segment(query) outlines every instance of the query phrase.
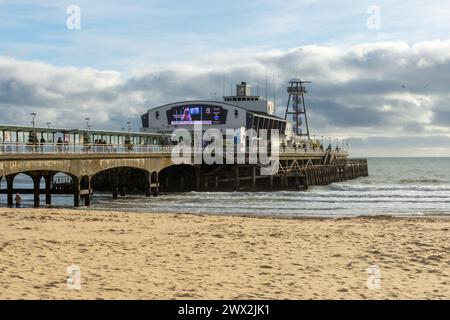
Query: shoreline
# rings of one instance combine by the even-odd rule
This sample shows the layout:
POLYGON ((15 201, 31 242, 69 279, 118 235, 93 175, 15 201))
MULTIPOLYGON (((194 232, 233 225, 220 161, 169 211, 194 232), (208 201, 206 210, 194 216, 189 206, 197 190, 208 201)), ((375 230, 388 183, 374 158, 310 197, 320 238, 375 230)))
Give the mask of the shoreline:
POLYGON ((0 299, 251 299, 450 299, 449 219, 423 217, 401 218, 392 217, 316 218, 241 217, 225 215, 160 213, 156 214, 145 214, 133 212, 49 208, 31 209, 16 209, 0 208, 0 255, 0 275, 0 299), (81 271, 81 290, 68 290, 67 285, 67 266, 78 265, 81 271), (375 265, 381 269, 381 288, 368 289, 368 268, 375 265))
POLYGON ((240 218, 254 218, 269 219, 292 220, 340 220, 365 218, 374 219, 437 219, 450 220, 450 213, 410 214, 382 213, 378 214, 356 215, 307 215, 269 214, 247 213, 214 213, 182 212, 160 211, 156 212, 150 211, 145 211, 129 210, 131 211, 104 209, 91 207, 86 207, 82 206, 77 208, 73 207, 54 206, 50 206, 35 208, 31 207, 11 208, 4 206, 0 207, 0 211, 6 209, 11 209, 20 211, 33 210, 66 210, 78 212, 81 211, 104 212, 109 212, 131 214, 158 215, 176 215, 199 216, 235 217, 240 218))
POLYGON ((111 212, 135 214, 157 214, 178 215, 210 216, 227 217, 250 218, 293 220, 320 220, 324 219, 328 220, 351 219, 365 218, 382 219, 396 218, 401 219, 439 219, 450 220, 450 213, 432 214, 397 214, 393 213, 391 214, 387 213, 366 215, 356 215, 352 216, 340 215, 325 215, 321 216, 317 215, 316 216, 312 215, 289 215, 283 214, 278 215, 274 214, 270 215, 266 214, 264 215, 256 213, 245 213, 241 214, 237 213, 210 213, 182 212, 158 211, 160 212, 144 211, 127 211, 119 210, 103 209, 88 207, 70 208, 72 207, 58 207, 29 208, 20 208, 23 209, 49 209, 64 210, 85 211, 83 210, 98 212, 111 212))

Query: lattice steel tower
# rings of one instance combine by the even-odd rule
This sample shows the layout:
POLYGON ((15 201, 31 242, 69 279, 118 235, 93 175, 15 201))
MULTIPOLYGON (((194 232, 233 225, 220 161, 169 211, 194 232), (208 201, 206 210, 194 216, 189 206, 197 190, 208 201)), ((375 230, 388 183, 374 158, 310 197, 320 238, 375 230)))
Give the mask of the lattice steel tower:
POLYGON ((287 91, 289 95, 285 116, 285 120, 287 120, 288 115, 292 115, 292 119, 294 123, 294 131, 297 135, 310 137, 305 103, 304 96, 307 92, 304 84, 312 82, 310 81, 304 81, 300 79, 296 78, 289 81, 289 85, 287 91), (306 131, 303 131, 303 127, 305 127, 306 131))

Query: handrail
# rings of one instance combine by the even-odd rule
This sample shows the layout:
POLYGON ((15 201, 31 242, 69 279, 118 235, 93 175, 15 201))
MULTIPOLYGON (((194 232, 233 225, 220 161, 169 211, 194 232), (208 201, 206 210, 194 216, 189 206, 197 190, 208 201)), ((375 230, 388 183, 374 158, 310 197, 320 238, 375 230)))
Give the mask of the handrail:
MULTIPOLYGON (((68 143, 38 143, 34 144, 18 142, 0 142, 0 155, 31 154, 37 155, 68 154, 158 154, 171 153, 174 146, 170 145, 163 146, 161 145, 136 145, 114 144, 90 144, 68 143)), ((308 153, 309 154, 321 154, 325 152, 320 149, 305 148, 279 148, 278 152, 272 151, 273 155, 289 154, 291 155, 308 153)), ((223 156, 227 156, 226 152, 220 152, 223 156)), ((235 150, 233 157, 239 152, 235 150)))
POLYGON ((139 145, 95 144, 56 143, 40 143, 34 144, 10 142, 0 142, 0 154, 60 154, 135 154, 148 153, 152 154, 157 153, 170 153, 172 149, 172 146, 151 145, 139 145))

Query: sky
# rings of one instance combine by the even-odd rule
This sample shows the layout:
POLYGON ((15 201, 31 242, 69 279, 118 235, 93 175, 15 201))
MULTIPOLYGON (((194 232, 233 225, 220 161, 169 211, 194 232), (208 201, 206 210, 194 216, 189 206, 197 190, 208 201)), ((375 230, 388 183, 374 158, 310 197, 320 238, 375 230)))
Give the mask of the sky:
POLYGON ((37 124, 43 126, 48 122, 57 127, 84 127, 84 118, 90 117, 92 126, 101 129, 121 129, 130 120, 135 131, 140 129, 140 115, 150 108, 169 102, 196 99, 215 99, 241 81, 249 82, 261 95, 265 95, 265 78, 269 81, 268 97, 275 97, 278 115, 282 115, 287 101, 286 87, 289 79, 297 77, 311 81, 306 98, 311 132, 317 137, 349 139, 351 153, 356 156, 450 156, 450 3, 445 1, 387 1, 265 0, 243 1, 229 0, 151 1, 16 1, 0 0, 0 123, 30 125, 30 112, 37 112, 37 124))

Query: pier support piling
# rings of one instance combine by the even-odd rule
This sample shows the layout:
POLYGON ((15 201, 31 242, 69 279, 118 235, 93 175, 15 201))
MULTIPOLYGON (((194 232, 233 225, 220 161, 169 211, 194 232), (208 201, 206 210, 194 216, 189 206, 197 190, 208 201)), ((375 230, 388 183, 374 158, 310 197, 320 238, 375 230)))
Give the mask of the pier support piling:
POLYGON ((40 174, 38 174, 32 176, 33 184, 34 206, 36 208, 38 208, 40 205, 40 181, 42 177, 40 174))
POLYGON ((146 172, 145 175, 145 193, 146 197, 150 197, 151 195, 151 174, 148 172, 146 172))
POLYGON ((7 186, 7 205, 10 207, 14 206, 13 205, 13 183, 15 176, 16 175, 8 175, 10 176, 6 176, 7 186))
POLYGON ((74 191, 74 207, 79 207, 80 205, 80 179, 77 177, 73 177, 74 191))
POLYGON ((45 184, 45 202, 47 206, 50 206, 51 204, 51 197, 52 185, 54 174, 47 174, 44 176, 45 184))
POLYGON ((151 180, 151 184, 150 186, 152 190, 152 193, 154 197, 157 197, 159 192, 159 176, 158 172, 153 172, 151 175, 152 179, 151 180))

